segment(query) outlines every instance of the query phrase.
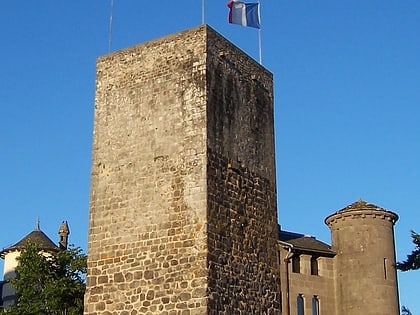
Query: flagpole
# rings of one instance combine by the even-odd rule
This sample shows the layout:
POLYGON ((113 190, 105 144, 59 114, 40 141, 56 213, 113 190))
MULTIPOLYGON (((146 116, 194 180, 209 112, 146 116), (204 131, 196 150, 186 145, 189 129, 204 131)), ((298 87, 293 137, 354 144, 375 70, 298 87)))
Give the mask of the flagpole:
POLYGON ((262 51, 261 36, 261 29, 259 29, 258 31, 259 51, 259 62, 262 66, 262 51))
POLYGON ((261 31, 261 17, 260 6, 261 8, 260 0, 258 0, 258 12, 260 20, 260 28, 258 30, 258 36, 259 54, 259 62, 262 66, 262 48, 261 31))
POLYGON ((113 0, 111 0, 110 5, 110 11, 109 28, 109 39, 108 52, 111 52, 112 46, 112 31, 113 13, 113 8, 114 4, 113 0))
POLYGON ((205 22, 205 0, 202 0, 202 24, 206 23, 205 22))

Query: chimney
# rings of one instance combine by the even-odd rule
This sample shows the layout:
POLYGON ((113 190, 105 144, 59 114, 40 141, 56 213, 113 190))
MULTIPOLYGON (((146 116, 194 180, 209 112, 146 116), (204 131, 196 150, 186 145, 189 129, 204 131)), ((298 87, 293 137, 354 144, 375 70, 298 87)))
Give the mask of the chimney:
POLYGON ((66 250, 68 245, 68 237, 70 233, 67 221, 63 221, 60 226, 59 229, 58 233, 59 235, 59 248, 62 250, 66 250))

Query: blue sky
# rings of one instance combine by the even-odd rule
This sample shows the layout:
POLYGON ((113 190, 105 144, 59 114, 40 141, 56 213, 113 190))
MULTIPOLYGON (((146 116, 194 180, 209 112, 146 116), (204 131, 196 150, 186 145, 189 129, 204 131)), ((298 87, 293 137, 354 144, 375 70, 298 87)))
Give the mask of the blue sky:
MULTIPOLYGON (((410 237, 410 229, 420 231, 419 215, 420 151, 420 2, 416 0, 322 1, 262 0, 262 58, 264 66, 274 74, 275 96, 276 151, 279 220, 284 229, 313 235, 330 243, 329 231, 323 222, 325 217, 360 198, 398 213, 400 218, 395 227, 397 257, 400 261, 413 249, 410 237)), ((0 232, 0 247, 11 245, 33 230, 36 220, 40 218, 42 230, 55 240, 60 222, 68 219, 71 231, 70 242, 85 249, 87 240, 91 154, 96 58, 108 52, 110 0, 41 1, 29 0, 2 0, 0 7, 0 132, 1 137, 0 196, 3 223, 0 232)), ((117 50, 202 24, 201 0, 159 1, 114 0, 112 50, 117 50)), ((253 57, 258 60, 258 30, 227 24, 226 0, 207 0, 205 4, 205 22, 253 57)), ((399 274, 400 300, 415 314, 420 314, 418 291, 420 271, 399 274)))

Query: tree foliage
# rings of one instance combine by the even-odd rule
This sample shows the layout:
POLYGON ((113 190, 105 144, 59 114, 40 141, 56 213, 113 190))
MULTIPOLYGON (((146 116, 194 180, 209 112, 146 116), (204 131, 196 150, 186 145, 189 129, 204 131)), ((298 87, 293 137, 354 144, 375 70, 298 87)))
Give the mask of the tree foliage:
POLYGON ((402 315, 412 315, 411 311, 407 308, 404 306, 402 308, 402 315))
POLYGON ((411 235, 413 243, 414 243, 415 247, 411 254, 407 255, 407 259, 406 260, 401 262, 397 262, 396 266, 398 270, 405 271, 412 270, 416 270, 420 269, 420 235, 413 231, 411 231, 411 235))
POLYGON ((85 289, 86 261, 86 256, 80 248, 72 247, 66 250, 60 250, 56 252, 45 253, 40 250, 36 244, 28 243, 22 251, 18 259, 18 265, 16 269, 17 274, 17 278, 10 281, 18 296, 18 300, 16 305, 7 309, 7 314, 20 315, 32 314, 49 315, 76 315, 83 314, 83 300, 85 289))

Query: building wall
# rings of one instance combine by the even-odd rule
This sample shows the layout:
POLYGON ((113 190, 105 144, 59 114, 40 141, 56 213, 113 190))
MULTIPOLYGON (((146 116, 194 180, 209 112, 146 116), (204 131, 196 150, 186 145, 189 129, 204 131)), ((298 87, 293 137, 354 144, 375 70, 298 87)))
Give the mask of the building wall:
POLYGON ((180 33, 117 52, 98 59, 96 93, 88 257, 88 271, 85 314, 139 314, 144 313, 167 314, 171 311, 191 310, 191 314, 204 314, 207 308, 206 290, 207 284, 206 140, 205 33, 203 29, 196 29, 188 32, 180 33))
POLYGON ((300 266, 300 270, 295 273, 292 267, 292 259, 286 259, 294 255, 289 253, 285 248, 280 247, 281 269, 282 310, 284 315, 294 315, 298 314, 298 310, 297 302, 298 296, 302 296, 303 302, 304 314, 313 314, 312 304, 315 297, 318 301, 319 305, 319 314, 336 314, 335 309, 334 280, 334 266, 332 257, 320 257, 317 259, 318 263, 318 274, 311 274, 311 259, 312 255, 308 254, 299 254, 300 266))
POLYGON ((272 75, 205 25, 196 28, 117 52, 98 59, 97 72, 88 256, 88 270, 85 314, 227 314, 277 314, 279 307, 279 278, 276 252, 277 224, 275 189, 272 75))
POLYGON ((207 166, 208 212, 209 272, 210 314, 278 314, 280 307, 280 288, 278 263, 276 247, 277 241, 277 222, 274 147, 273 90, 272 75, 252 59, 226 40, 213 32, 208 32, 207 72, 206 72, 208 92, 207 123, 208 162, 207 166))
POLYGON ((19 251, 11 251, 6 254, 4 258, 4 265, 3 278, 5 281, 3 284, 2 293, 2 305, 4 308, 12 306, 16 303, 16 293, 11 284, 6 281, 8 280, 16 277, 16 268, 18 264, 17 258, 19 257, 20 253, 19 251))

